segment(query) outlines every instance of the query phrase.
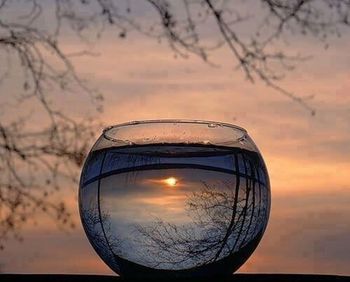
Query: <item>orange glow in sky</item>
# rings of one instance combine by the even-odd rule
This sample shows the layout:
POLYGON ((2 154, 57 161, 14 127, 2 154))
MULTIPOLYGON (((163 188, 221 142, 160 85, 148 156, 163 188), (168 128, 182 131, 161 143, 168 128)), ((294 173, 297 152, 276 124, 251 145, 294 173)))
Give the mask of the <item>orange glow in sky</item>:
MULTIPOLYGON (((211 54, 218 67, 214 67, 193 56, 175 59, 167 44, 157 44, 154 39, 136 34, 125 40, 115 40, 115 31, 111 31, 98 40, 91 51, 99 56, 74 56, 74 67, 81 78, 88 80, 90 87, 98 89, 105 96, 104 111, 97 114, 88 96, 82 93, 74 95, 63 95, 59 93, 49 93, 53 104, 77 121, 83 120, 89 115, 105 126, 135 120, 176 118, 183 119, 199 119, 233 123, 246 128, 262 154, 270 176, 272 197, 272 207, 268 226, 261 242, 251 257, 238 271, 242 272, 329 273, 350 275, 350 246, 349 242, 350 192, 350 69, 349 34, 333 41, 327 51, 318 41, 299 37, 290 38, 289 43, 284 50, 289 54, 313 55, 311 59, 300 64, 283 79, 281 86, 301 97, 315 93, 315 97, 307 102, 317 111, 314 117, 299 104, 259 82, 252 84, 246 81, 244 72, 233 71, 234 56, 223 48, 211 54)), ((85 273, 114 274, 96 254, 87 239, 80 222, 77 200, 77 184, 62 181, 59 193, 49 200, 64 201, 76 225, 75 229, 62 232, 51 218, 39 211, 34 215, 37 226, 28 221, 21 231, 24 240, 20 243, 14 238, 6 240, 5 249, 0 252, 0 272, 53 273, 85 273)), ((161 197, 151 193, 143 199, 136 198, 143 204, 151 204, 173 213, 181 211, 186 192, 194 183, 176 173, 164 170, 163 174, 155 173, 142 184, 163 192, 161 197)), ((34 100, 26 100, 26 104, 19 109, 6 107, 14 103, 13 97, 5 93, 20 91, 19 77, 15 75, 7 77, 6 84, 0 81, 0 108, 1 124, 5 125, 21 117, 31 116, 30 125, 40 132, 50 120, 34 100)), ((84 43, 63 35, 60 43, 67 53, 76 53, 86 49, 84 43)), ((15 65, 14 73, 20 73, 15 65)))
POLYGON ((176 186, 176 185, 178 181, 175 177, 170 177, 166 179, 163 181, 163 182, 169 186, 176 186))

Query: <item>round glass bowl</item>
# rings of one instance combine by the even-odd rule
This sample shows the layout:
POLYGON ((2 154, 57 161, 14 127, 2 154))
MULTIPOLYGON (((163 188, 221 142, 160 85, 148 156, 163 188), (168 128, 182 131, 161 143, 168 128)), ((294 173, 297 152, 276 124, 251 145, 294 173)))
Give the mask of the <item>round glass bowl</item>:
POLYGON ((262 237, 268 222, 270 207, 270 188, 267 170, 261 155, 246 130, 234 125, 210 121, 184 120, 152 120, 131 122, 106 128, 93 147, 86 160, 81 175, 79 195, 79 203, 81 219, 86 233, 95 250, 110 268, 123 277, 135 279, 204 278, 229 276, 241 266, 254 251, 262 237))

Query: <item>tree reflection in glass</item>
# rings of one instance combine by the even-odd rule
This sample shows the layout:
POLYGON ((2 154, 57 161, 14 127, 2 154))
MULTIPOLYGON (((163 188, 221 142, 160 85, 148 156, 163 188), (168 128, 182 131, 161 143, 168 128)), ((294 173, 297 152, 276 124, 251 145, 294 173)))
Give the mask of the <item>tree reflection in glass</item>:
POLYGON ((244 130, 232 125, 193 121, 169 121, 165 120, 136 123, 112 127, 105 132, 96 143, 86 161, 81 178, 80 191, 80 206, 82 222, 88 237, 97 252, 112 269, 125 277, 143 278, 147 277, 158 278, 195 278, 230 275, 244 263, 257 246, 267 225, 270 206, 270 191, 267 171, 261 156, 256 147, 244 130), (161 135, 153 135, 153 130, 158 130, 162 128, 161 135))

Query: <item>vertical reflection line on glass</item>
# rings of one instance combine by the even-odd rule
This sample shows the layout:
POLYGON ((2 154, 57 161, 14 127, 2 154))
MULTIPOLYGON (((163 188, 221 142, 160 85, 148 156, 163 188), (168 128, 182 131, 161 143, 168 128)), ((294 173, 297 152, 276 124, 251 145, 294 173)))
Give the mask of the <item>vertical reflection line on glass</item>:
POLYGON ((256 225, 257 228, 262 228, 259 226, 261 221, 260 218, 260 214, 262 211, 260 210, 264 209, 262 207, 262 190, 261 179, 259 175, 259 168, 258 166, 256 167, 255 168, 254 172, 256 175, 257 180, 258 178, 259 195, 259 203, 258 216, 259 224, 256 225))
POLYGON ((256 236, 257 232, 257 228, 259 228, 259 226, 258 224, 261 206, 261 197, 257 195, 257 190, 260 194, 260 188, 261 190, 260 184, 257 173, 257 170, 255 165, 254 162, 250 161, 251 169, 252 176, 254 180, 253 188, 254 192, 254 199, 253 197, 254 203, 254 209, 253 214, 255 217, 255 226, 253 232, 253 236, 256 236), (259 198, 259 203, 256 205, 255 205, 257 201, 257 198, 259 198), (256 212, 255 208, 257 205, 257 210, 256 212))
MULTIPOLYGON (((233 217, 232 224, 230 234, 232 234, 236 225, 236 221, 235 223, 237 213, 238 205, 238 201, 240 186, 240 174, 238 158, 236 153, 234 153, 234 157, 236 172, 236 179, 235 192, 235 196, 233 208, 233 214, 234 212, 232 219, 233 217)), ((231 255, 234 251, 237 244, 238 237, 236 240, 230 252, 231 255)), ((238 216, 237 221, 239 218, 238 216)))
POLYGON ((99 218, 103 235, 105 239, 107 245, 112 254, 115 256, 115 255, 109 243, 109 241, 107 238, 105 230, 102 219, 101 210, 100 203, 101 205, 100 196, 100 190, 101 176, 105 160, 107 152, 105 151, 101 162, 101 166, 99 174, 98 184, 97 201, 99 218))
MULTIPOLYGON (((244 244, 249 234, 249 233, 254 215, 255 209, 255 179, 253 174, 251 179, 248 174, 247 164, 250 168, 250 171, 252 171, 252 166, 251 168, 250 160, 245 158, 245 156, 243 156, 244 161, 244 165, 247 176, 247 188, 249 189, 249 193, 252 192, 252 203, 250 204, 248 200, 249 207, 250 205, 252 205, 251 210, 251 216, 249 221, 248 226, 246 230, 246 233, 240 245, 241 248, 244 244)), ((250 208, 248 207, 247 207, 248 210, 250 208)))
MULTIPOLYGON (((234 250, 237 245, 240 238, 241 237, 244 226, 245 219, 247 212, 248 203, 250 191, 248 185, 248 181, 247 177, 245 177, 246 191, 246 195, 244 206, 241 212, 242 218, 242 223, 241 223, 239 231, 234 245, 234 250)), ((246 169, 243 170, 245 170, 244 173, 241 174, 244 176, 246 176, 246 169)), ((243 156, 242 154, 238 154, 242 157, 242 161, 243 160, 243 156)), ((244 165, 245 167, 245 164, 244 165)))

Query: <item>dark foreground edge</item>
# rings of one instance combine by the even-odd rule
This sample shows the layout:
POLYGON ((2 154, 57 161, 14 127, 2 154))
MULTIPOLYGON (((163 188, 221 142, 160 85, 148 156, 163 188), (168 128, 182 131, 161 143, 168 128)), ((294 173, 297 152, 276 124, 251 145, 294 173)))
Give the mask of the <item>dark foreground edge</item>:
MULTIPOLYGON (((227 281, 234 282, 305 282, 326 282, 330 281, 343 282, 350 282, 350 276, 326 275, 304 274, 235 274, 227 281)), ((78 275, 56 274, 0 274, 0 282, 26 282, 30 281, 47 282, 121 282, 126 281, 116 276, 90 275, 78 275)), ((206 281, 221 282, 216 280, 208 280, 206 281)), ((157 282, 156 280, 151 282, 157 282)), ((131 280, 126 282, 132 282, 131 280)))

